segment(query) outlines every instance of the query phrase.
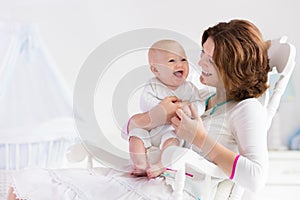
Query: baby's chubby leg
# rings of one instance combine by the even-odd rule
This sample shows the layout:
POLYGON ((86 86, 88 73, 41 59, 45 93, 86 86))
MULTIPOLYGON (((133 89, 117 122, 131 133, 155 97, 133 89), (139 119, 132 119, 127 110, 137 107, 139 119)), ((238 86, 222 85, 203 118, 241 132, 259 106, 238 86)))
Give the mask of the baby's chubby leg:
POLYGON ((133 164, 133 169, 131 173, 132 175, 139 176, 146 176, 146 170, 148 167, 148 165, 146 153, 146 147, 151 146, 151 144, 149 140, 149 133, 147 130, 136 128, 138 129, 133 129, 129 134, 130 138, 129 141, 129 148, 130 154, 133 164))
POLYGON ((170 146, 179 146, 180 143, 178 139, 176 138, 170 138, 168 139, 164 142, 162 146, 162 150, 163 150, 170 146))
POLYGON ((162 165, 161 160, 161 155, 164 150, 165 149, 170 146, 179 146, 180 143, 178 139, 176 138, 169 138, 163 143, 162 148, 160 153, 160 157, 158 162, 154 164, 149 163, 149 168, 147 170, 147 174, 148 178, 155 178, 161 175, 167 169, 162 165))
POLYGON ((146 149, 145 149, 143 141, 139 138, 134 136, 131 136, 129 142, 129 148, 130 154, 133 164, 133 169, 131 172, 132 175, 139 176, 146 176, 146 171, 148 164, 147 165, 146 149))

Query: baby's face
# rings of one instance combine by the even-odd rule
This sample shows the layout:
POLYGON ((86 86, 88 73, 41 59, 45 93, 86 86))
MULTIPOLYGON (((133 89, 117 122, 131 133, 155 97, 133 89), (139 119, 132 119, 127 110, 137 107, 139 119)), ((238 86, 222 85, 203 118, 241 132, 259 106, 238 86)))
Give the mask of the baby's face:
POLYGON ((180 86, 186 79, 188 75, 189 71, 189 65, 184 51, 182 50, 177 50, 176 53, 160 50, 156 50, 156 52, 154 55, 153 62, 151 66, 152 71, 158 79, 168 87, 173 90, 174 90, 180 86))

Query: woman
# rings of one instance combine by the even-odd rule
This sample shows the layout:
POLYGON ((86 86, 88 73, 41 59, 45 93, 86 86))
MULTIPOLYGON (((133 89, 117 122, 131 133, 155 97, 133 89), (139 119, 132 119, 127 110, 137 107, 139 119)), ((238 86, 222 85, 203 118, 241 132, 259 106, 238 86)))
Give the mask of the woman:
POLYGON ((251 22, 244 20, 233 20, 227 23, 220 23, 204 31, 202 38, 202 50, 199 64, 202 68, 202 74, 199 80, 205 84, 216 88, 216 93, 209 97, 206 102, 206 111, 200 118, 191 105, 192 119, 186 115, 180 108, 180 103, 176 102, 176 97, 171 97, 166 99, 157 107, 148 113, 144 113, 136 115, 131 118, 130 128, 139 127, 153 127, 157 126, 161 123, 169 123, 170 121, 175 129, 175 133, 181 138, 193 144, 194 150, 202 153, 211 161, 221 168, 227 174, 229 178, 239 186, 252 191, 256 191, 264 185, 266 180, 268 164, 267 137, 267 130, 265 126, 266 114, 265 110, 257 99, 260 96, 267 90, 267 74, 269 70, 268 57, 267 51, 268 45, 263 40, 260 31, 251 22), (166 116, 160 122, 156 116, 166 116))

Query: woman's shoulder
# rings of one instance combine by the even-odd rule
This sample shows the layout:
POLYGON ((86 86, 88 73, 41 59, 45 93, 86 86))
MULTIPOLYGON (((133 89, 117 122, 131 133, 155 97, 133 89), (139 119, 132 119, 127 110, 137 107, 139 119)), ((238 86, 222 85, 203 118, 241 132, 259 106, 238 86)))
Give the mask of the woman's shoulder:
POLYGON ((260 101, 256 98, 250 98, 243 100, 239 102, 237 102, 236 106, 237 108, 242 107, 251 107, 249 106, 254 107, 263 108, 263 106, 260 101))
POLYGON ((266 108, 264 107, 258 99, 254 98, 249 98, 235 103, 231 108, 227 114, 227 118, 231 125, 234 130, 238 127, 242 127, 240 126, 246 127, 249 125, 257 127, 264 127, 264 124, 266 124, 267 114, 266 108))
POLYGON ((240 115, 249 113, 250 114, 258 115, 263 114, 267 111, 266 110, 265 108, 257 98, 249 98, 238 102, 234 102, 229 110, 231 114, 240 115))

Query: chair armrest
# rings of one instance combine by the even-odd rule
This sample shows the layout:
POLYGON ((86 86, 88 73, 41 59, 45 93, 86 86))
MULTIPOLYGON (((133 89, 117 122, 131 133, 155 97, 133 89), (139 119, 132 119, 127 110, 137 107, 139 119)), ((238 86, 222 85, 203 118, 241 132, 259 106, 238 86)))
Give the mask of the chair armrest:
POLYGON ((188 167, 190 167, 196 171, 198 171, 210 176, 220 178, 228 178, 228 177, 218 166, 204 158, 192 150, 190 149, 179 147, 171 146, 173 147, 169 147, 163 152, 162 157, 162 164, 167 167, 169 167, 173 169, 179 169, 183 167, 183 166, 188 167))

